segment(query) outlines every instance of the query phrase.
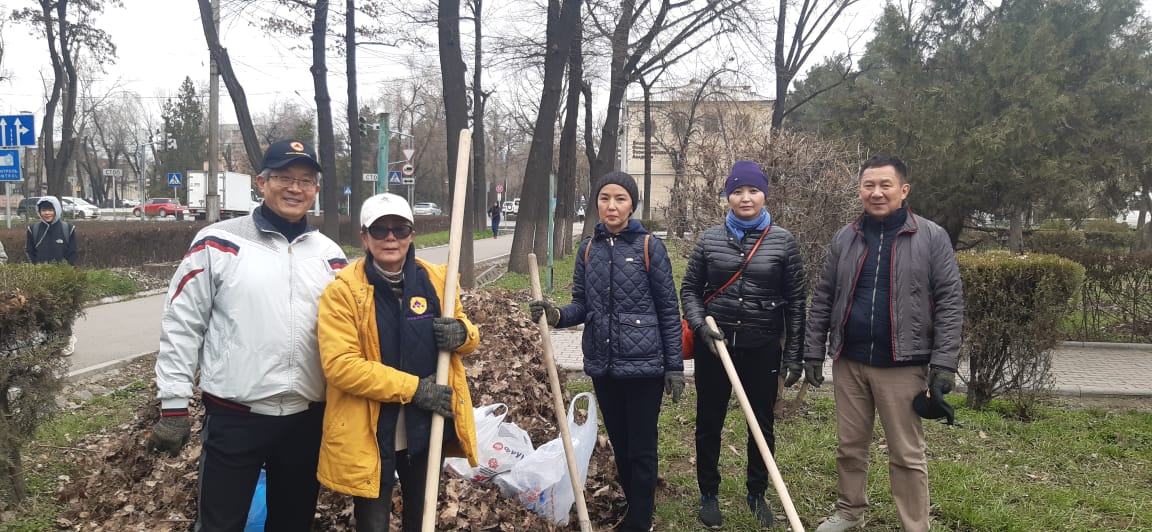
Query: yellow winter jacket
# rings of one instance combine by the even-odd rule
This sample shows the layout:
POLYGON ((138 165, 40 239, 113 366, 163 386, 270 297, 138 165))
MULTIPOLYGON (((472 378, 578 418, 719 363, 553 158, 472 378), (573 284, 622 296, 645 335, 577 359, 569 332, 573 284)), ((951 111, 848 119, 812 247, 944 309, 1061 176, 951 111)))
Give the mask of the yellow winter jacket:
MULTIPOLYGON (((418 384, 417 376, 380 364, 380 351, 373 297, 374 287, 367 281, 364 258, 344 268, 325 290, 320 300, 318 332, 321 362, 327 381, 327 401, 317 477, 322 484, 337 492, 368 498, 378 498, 380 488, 381 460, 376 434, 381 402, 410 404, 418 384)), ((460 446, 445 444, 443 456, 465 456, 473 467, 477 465, 476 439, 472 403, 460 355, 474 352, 479 342, 479 331, 465 316, 458 296, 454 316, 464 322, 468 332, 467 341, 450 356, 449 385, 453 390, 454 423, 460 446)), ((417 263, 424 268, 439 297, 443 301, 446 266, 431 264, 417 258, 417 263)))

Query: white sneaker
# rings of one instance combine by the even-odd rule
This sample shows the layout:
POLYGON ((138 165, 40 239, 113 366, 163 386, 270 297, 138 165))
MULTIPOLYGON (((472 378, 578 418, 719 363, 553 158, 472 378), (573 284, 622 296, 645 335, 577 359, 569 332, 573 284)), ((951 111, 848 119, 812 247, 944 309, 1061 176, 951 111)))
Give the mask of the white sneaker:
POLYGON ((839 513, 835 513, 824 521, 816 530, 816 532, 843 532, 863 525, 863 518, 853 520, 842 517, 839 513))
POLYGON ((66 357, 71 356, 74 352, 75 347, 77 342, 77 338, 75 335, 71 335, 68 343, 62 350, 62 355, 66 357))

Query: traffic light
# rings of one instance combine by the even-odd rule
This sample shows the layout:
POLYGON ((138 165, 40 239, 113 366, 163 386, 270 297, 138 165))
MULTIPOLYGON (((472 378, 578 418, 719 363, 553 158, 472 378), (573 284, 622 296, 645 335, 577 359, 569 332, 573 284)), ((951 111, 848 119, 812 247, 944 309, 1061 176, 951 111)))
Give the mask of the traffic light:
POLYGON ((165 136, 165 146, 167 150, 177 150, 177 143, 176 139, 172 133, 166 131, 165 136))
POLYGON ((368 129, 366 120, 364 116, 360 116, 358 119, 358 125, 359 133, 360 137, 366 137, 368 129))

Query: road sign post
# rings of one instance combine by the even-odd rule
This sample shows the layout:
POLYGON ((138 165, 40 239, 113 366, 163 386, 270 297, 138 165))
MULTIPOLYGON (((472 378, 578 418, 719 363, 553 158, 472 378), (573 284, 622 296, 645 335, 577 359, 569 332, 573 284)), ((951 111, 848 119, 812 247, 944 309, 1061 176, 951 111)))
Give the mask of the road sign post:
POLYGON ((377 182, 378 180, 378 174, 374 173, 364 173, 363 176, 363 181, 370 182, 377 182))

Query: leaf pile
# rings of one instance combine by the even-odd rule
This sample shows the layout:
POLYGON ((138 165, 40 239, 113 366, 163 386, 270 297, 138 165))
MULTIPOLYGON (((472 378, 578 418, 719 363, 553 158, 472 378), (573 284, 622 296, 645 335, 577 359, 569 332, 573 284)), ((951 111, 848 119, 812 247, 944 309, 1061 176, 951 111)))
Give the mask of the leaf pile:
MULTIPOLYGON (((58 496, 63 507, 56 525, 71 530, 189 530, 195 517, 197 462, 201 448, 198 434, 204 408, 195 398, 190 406, 194 420, 192 440, 175 459, 145 451, 143 443, 159 412, 155 400, 141 409, 133 421, 78 443, 74 452, 77 478, 62 478, 58 496)), ((475 407, 501 401, 509 405, 508 420, 528 431, 536 448, 559 436, 539 332, 518 303, 528 299, 522 294, 497 289, 461 294, 467 314, 480 330, 482 343, 476 352, 464 358, 475 407)), ((443 530, 502 531, 578 529, 574 506, 568 527, 560 527, 536 516, 514 501, 501 497, 495 485, 472 483, 443 474, 436 528, 443 530)), ((618 525, 623 499, 606 437, 602 433, 589 467, 585 493, 593 529, 610 529, 618 525)), ((351 497, 321 489, 314 530, 351 530, 352 504, 351 497)), ((398 489, 394 493, 393 528, 399 529, 400 498, 398 489)), ((585 412, 577 411, 577 421, 583 421, 585 412)), ((565 408, 573 395, 565 392, 565 408)), ((566 374, 560 373, 560 383, 565 384, 566 374)))

